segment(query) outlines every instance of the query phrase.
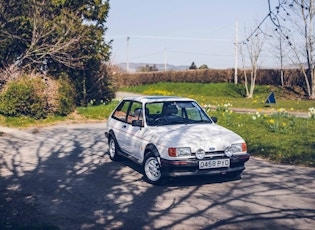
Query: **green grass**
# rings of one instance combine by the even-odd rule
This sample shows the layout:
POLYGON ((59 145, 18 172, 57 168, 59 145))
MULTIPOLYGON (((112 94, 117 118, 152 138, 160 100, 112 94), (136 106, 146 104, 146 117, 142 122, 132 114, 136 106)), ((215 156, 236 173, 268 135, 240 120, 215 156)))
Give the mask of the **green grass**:
POLYGON ((218 116, 218 124, 230 129, 242 136, 247 142, 249 152, 254 156, 259 156, 277 162, 291 164, 297 164, 315 167, 315 118, 299 118, 289 115, 287 111, 301 111, 308 112, 308 108, 315 107, 315 102, 310 100, 284 99, 277 99, 283 97, 284 92, 280 88, 267 86, 257 86, 254 94, 254 98, 250 99, 244 97, 244 88, 238 85, 223 83, 210 84, 192 83, 159 83, 157 84, 140 86, 122 89, 121 90, 152 95, 173 95, 189 97, 195 99, 202 105, 208 108, 213 105, 218 107, 214 110, 207 109, 209 116, 218 116), (272 90, 275 92, 277 103, 270 106, 275 111, 273 115, 268 115, 260 113, 254 114, 238 114, 231 111, 228 107, 241 108, 253 108, 259 111, 265 109, 265 101, 272 90))
POLYGON ((239 108, 243 108, 266 109, 265 102, 269 94, 274 90, 277 103, 268 106, 275 109, 284 108, 287 110, 296 111, 302 111, 306 112, 310 107, 315 107, 315 101, 301 100, 294 98, 291 92, 282 90, 281 88, 272 86, 262 86, 258 85, 256 86, 253 98, 245 98, 245 90, 243 85, 235 85, 231 83, 215 83, 211 84, 195 83, 183 83, 161 82, 161 83, 146 85, 120 89, 120 90, 151 95, 174 95, 188 97, 195 99, 201 104, 206 105, 215 105, 215 106, 227 103, 232 104, 232 107, 239 108), (290 97, 293 99, 282 99, 285 97, 290 97))
POLYGON ((45 119, 38 119, 30 118, 25 116, 17 117, 6 117, 2 115, 0 115, 0 125, 9 127, 24 128, 30 127, 33 126, 40 126, 49 125, 60 122, 65 121, 69 118, 68 117, 56 116, 50 116, 45 119))
POLYGON ((299 118, 283 113, 276 113, 272 115, 268 115, 259 113, 255 114, 240 114, 234 113, 227 109, 226 111, 209 110, 207 111, 209 115, 218 117, 218 124, 219 124, 232 130, 242 136, 247 142, 249 153, 254 156, 258 156, 281 163, 305 165, 315 167, 315 119, 305 118, 299 118))
POLYGON ((103 120, 108 118, 110 114, 117 105, 118 103, 118 101, 114 101, 106 105, 93 106, 83 107, 78 107, 77 110, 78 114, 87 119, 98 120, 103 120))
MULTIPOLYGON (((93 106, 83 107, 77 107, 76 112, 65 117, 63 116, 50 116, 45 119, 35 119, 24 116, 18 117, 6 117, 0 114, 0 125, 10 127, 22 128, 26 128, 34 126, 44 126, 51 125, 62 122, 71 122, 76 123, 85 122, 93 120, 106 120, 114 108, 118 103, 118 101, 114 101, 106 105, 93 106)), ((1 131, 0 134, 1 136, 1 131)))

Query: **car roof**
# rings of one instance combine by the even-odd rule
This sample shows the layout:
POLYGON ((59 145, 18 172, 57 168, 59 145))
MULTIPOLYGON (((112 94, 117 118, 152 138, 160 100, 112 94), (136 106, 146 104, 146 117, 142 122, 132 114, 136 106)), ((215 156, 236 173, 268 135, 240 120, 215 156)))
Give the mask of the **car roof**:
POLYGON ((122 99, 124 100, 128 100, 137 101, 143 103, 161 102, 170 101, 196 101, 194 100, 189 98, 174 96, 137 96, 135 97, 127 97, 122 99))

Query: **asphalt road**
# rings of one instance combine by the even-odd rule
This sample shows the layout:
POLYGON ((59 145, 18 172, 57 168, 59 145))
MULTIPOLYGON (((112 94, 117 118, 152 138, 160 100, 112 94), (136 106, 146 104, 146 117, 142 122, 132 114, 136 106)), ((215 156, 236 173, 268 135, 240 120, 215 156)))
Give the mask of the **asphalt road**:
POLYGON ((249 161, 241 179, 237 180, 228 180, 221 177, 189 177, 175 178, 160 186, 154 186, 144 182, 138 166, 126 160, 119 162, 112 162, 106 153, 107 147, 103 132, 104 123, 55 126, 45 128, 20 131, 0 128, 8 133, 0 137, 0 229, 166 229, 315 229, 315 168, 310 168, 275 164, 253 157, 249 161))

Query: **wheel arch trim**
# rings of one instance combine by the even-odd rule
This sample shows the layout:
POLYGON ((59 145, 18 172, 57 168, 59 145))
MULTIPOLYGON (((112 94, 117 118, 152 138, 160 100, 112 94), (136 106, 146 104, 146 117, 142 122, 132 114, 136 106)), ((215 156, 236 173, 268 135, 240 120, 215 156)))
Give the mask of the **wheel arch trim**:
POLYGON ((159 163, 160 167, 162 166, 161 161, 161 157, 158 150, 154 144, 151 143, 149 144, 145 147, 144 156, 143 164, 145 161, 145 159, 148 154, 151 153, 156 157, 159 163))

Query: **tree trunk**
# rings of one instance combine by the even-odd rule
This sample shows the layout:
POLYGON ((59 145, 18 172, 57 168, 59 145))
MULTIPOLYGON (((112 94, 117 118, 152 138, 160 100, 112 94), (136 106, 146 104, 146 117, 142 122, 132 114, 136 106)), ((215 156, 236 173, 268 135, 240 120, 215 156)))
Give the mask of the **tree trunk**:
POLYGON ((246 97, 248 97, 249 96, 248 83, 246 69, 244 69, 244 77, 245 83, 244 81, 246 92, 246 97))
POLYGON ((284 72, 282 68, 280 73, 281 83, 282 89, 284 89, 284 72))
POLYGON ((83 90, 83 100, 82 104, 83 106, 87 106, 88 105, 87 101, 87 97, 86 82, 86 78, 84 73, 83 76, 84 74, 82 83, 83 85, 82 84, 83 90))
POLYGON ((253 98, 254 91, 255 87, 256 73, 256 69, 254 69, 253 71, 252 69, 251 75, 251 79, 250 90, 248 98, 253 98))
POLYGON ((312 73, 313 73, 311 77, 311 87, 312 85, 310 95, 309 99, 315 100, 315 71, 313 68, 312 73))

